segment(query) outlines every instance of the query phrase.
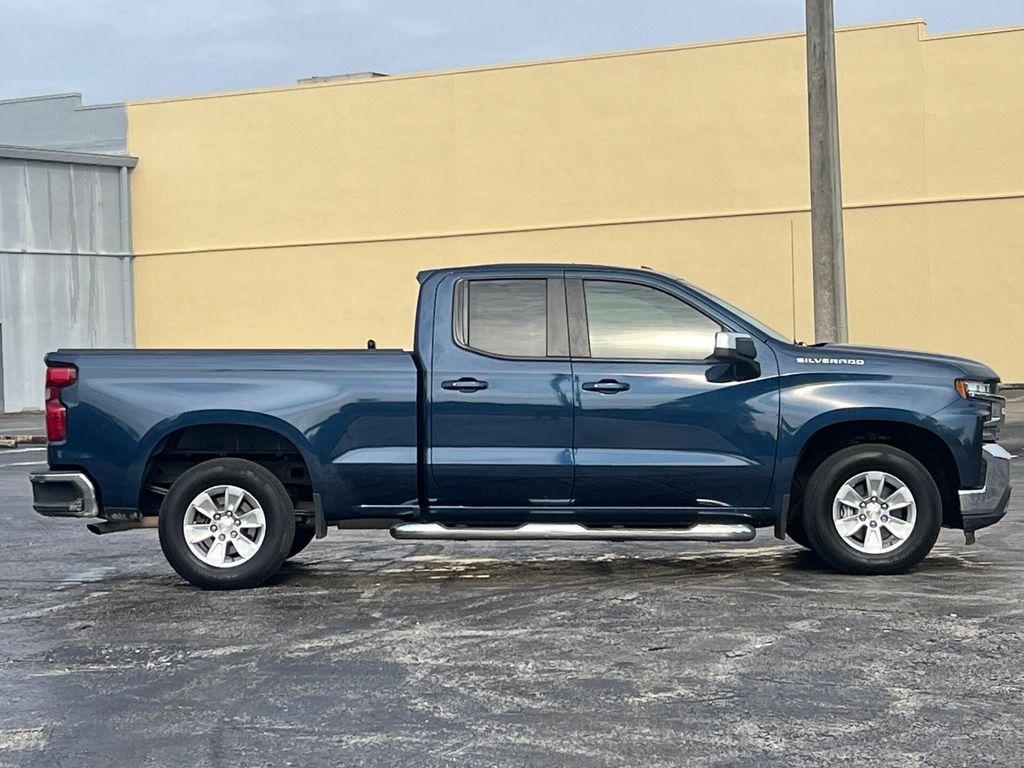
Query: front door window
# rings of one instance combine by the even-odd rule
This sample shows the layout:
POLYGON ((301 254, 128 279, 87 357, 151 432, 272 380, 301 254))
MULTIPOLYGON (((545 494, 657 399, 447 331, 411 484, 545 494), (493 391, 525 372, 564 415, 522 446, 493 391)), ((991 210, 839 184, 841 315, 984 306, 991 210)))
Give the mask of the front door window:
POLYGON ((690 305, 658 289, 632 283, 597 280, 584 280, 584 291, 591 358, 651 360, 702 360, 714 353, 715 333, 723 329, 719 324, 690 305))

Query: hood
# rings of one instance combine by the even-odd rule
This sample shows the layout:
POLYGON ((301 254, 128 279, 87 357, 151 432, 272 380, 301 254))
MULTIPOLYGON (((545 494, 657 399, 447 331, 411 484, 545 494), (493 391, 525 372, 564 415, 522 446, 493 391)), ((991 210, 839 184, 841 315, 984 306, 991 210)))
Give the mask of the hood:
POLYGON ((957 370, 965 378, 984 380, 999 380, 998 374, 991 368, 977 361, 966 358, 927 352, 845 344, 829 344, 805 347, 806 350, 821 350, 823 354, 846 357, 857 356, 873 359, 890 359, 906 361, 917 361, 947 366, 957 370))

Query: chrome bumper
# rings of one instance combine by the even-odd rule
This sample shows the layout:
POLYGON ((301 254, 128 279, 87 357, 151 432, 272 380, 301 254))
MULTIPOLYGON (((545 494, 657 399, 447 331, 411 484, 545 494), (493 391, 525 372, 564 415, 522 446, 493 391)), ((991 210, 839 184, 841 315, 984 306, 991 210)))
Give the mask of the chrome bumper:
POLYGON ((51 517, 68 517, 93 518, 98 516, 99 510, 95 489, 92 483, 84 473, 63 471, 31 472, 30 477, 33 490, 33 509, 41 515, 51 517))
POLYGON ((997 522, 1004 516, 1011 491, 1010 477, 1012 455, 996 443, 984 444, 982 457, 986 464, 985 485, 982 489, 960 490, 959 497, 965 532, 969 533, 997 522))

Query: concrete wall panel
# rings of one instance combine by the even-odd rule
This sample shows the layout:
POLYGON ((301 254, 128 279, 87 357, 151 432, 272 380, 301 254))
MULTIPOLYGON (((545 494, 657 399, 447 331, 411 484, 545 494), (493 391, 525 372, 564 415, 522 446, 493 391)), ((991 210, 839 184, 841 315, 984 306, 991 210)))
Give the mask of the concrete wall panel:
POLYGON ((0 227, 0 250, 23 251, 51 251, 85 253, 124 253, 128 245, 122 242, 120 168, 0 158, 0 209, 2 216, 0 227))
POLYGON ((124 194, 120 168, 66 163, 0 158, 0 321, 2 325, 3 409, 9 412, 43 407, 43 354, 59 347, 132 346, 134 328, 131 313, 131 276, 127 256, 94 254, 125 254, 129 249, 127 228, 123 226, 124 194))
POLYGON ((0 100, 0 144, 22 146, 44 149, 69 150, 97 153, 122 153, 125 148, 126 120, 124 104, 83 106, 81 94, 73 93, 5 100, 0 100))
POLYGON ((43 408, 43 354, 61 347, 127 347, 132 345, 132 328, 126 322, 124 307, 128 270, 127 257, 58 255, 27 253, 0 253, 0 322, 3 326, 4 410, 11 411, 43 408))

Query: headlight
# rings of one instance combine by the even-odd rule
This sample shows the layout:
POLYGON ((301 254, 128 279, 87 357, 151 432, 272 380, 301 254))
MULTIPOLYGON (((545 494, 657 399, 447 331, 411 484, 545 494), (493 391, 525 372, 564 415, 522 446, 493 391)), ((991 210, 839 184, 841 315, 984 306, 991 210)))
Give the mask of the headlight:
POLYGON ((993 383, 974 380, 960 379, 956 379, 955 386, 957 391, 964 399, 980 396, 995 394, 995 384, 993 383))
POLYGON ((957 379, 955 383, 955 388, 961 397, 983 403, 988 407, 988 413, 983 422, 983 440, 988 441, 995 441, 998 436, 999 429, 1004 419, 1005 398, 997 394, 997 383, 974 380, 957 379))

